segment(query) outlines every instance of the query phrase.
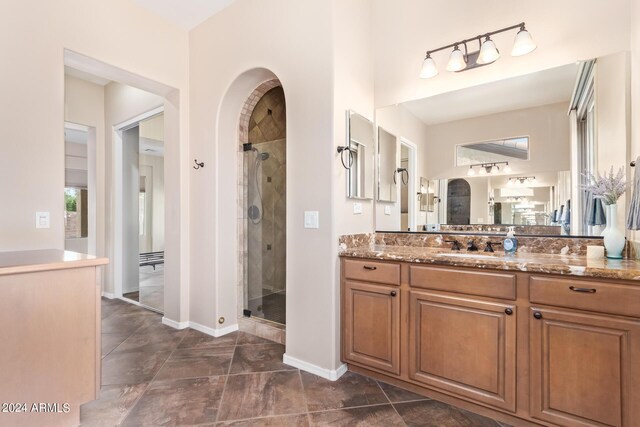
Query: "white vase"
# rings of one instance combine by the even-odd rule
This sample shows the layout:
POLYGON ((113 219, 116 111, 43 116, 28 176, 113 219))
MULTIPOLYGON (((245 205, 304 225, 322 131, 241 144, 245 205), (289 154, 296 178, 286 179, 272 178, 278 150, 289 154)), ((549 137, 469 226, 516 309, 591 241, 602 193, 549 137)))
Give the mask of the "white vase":
POLYGON ((605 207, 607 222, 606 227, 602 234, 604 238, 604 243, 607 258, 615 259, 619 259, 623 258, 622 253, 625 247, 625 235, 618 225, 617 212, 617 204, 610 205, 606 205, 605 207))

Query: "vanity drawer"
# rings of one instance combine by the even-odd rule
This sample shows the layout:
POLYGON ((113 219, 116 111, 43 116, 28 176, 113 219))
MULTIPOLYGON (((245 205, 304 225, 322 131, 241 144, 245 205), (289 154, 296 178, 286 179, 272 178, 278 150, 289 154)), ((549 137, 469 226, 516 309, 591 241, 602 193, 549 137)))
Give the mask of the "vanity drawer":
POLYGON ((474 295, 514 300, 516 299, 516 278, 515 274, 480 271, 471 271, 459 269, 440 268, 424 266, 410 265, 410 285, 414 287, 474 295))
POLYGON ((364 260, 345 259, 344 262, 344 274, 346 279, 389 284, 398 285, 400 284, 400 265, 396 263, 387 263, 364 260))
POLYGON ((615 284, 549 277, 531 276, 529 280, 530 296, 530 301, 534 303, 592 311, 636 317, 640 317, 640 287, 615 284))

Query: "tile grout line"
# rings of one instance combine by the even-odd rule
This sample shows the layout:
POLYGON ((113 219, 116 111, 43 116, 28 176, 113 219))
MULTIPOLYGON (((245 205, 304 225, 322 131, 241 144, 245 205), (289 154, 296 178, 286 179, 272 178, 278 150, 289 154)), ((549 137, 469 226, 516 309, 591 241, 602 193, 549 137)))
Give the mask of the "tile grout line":
POLYGON ((186 336, 186 331, 184 331, 183 336, 176 346, 171 352, 162 364, 158 370, 147 384, 145 389, 131 406, 126 412, 119 423, 119 425, 123 424, 131 413, 147 392, 154 380, 170 358, 184 339, 186 336))
POLYGON ((237 343, 239 339, 240 334, 238 333, 235 340, 234 350, 231 358, 225 379, 222 392, 220 396, 220 399, 216 413, 215 422, 217 424, 219 420, 222 404, 228 381, 232 365, 233 365, 233 361, 235 357, 236 350, 238 346, 237 343))
POLYGON ((405 423, 404 419, 399 413, 391 400, 388 395, 385 391, 380 384, 380 381, 376 379, 375 381, 379 388, 382 392, 389 402, 389 403, 394 411, 399 417, 405 427, 407 426, 406 421, 405 423))

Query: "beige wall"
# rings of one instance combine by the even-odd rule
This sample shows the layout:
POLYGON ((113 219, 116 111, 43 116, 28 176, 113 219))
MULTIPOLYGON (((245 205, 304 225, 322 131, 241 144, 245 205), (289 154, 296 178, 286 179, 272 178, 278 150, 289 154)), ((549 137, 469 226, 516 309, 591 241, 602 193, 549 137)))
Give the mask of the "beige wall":
POLYGON ((568 170, 570 165, 570 139, 568 111, 568 103, 560 103, 538 107, 495 114, 428 126, 428 132, 426 148, 429 154, 426 160, 426 172, 429 179, 437 179, 459 177, 466 177, 468 166, 455 167, 455 145, 521 136, 530 136, 530 159, 526 161, 509 161, 514 174, 523 174, 550 171, 568 170))
POLYGON ((373 38, 375 50, 375 106, 385 106, 511 77, 525 74, 629 49, 630 13, 631 0, 545 0, 533 1, 517 0, 506 2, 502 0, 490 0, 479 2, 460 0, 427 2, 422 0, 374 0, 373 38), (490 66, 463 73, 452 73, 444 70, 450 51, 443 51, 432 55, 441 73, 436 78, 424 80, 417 78, 426 50, 450 44, 455 41, 525 21, 538 46, 537 50, 526 56, 512 58, 509 54, 516 32, 510 32, 492 37, 502 54, 500 60, 490 66))
MULTIPOLYGON (((627 168, 630 156, 631 134, 630 87, 629 52, 623 52, 598 58, 596 65, 595 86, 597 149, 596 167, 598 171, 608 173, 613 165, 615 174, 621 166, 627 168)), ((617 203, 624 208, 618 208, 618 224, 626 224, 626 197, 622 196, 617 203)))
MULTIPOLYGON (((398 167, 400 167, 401 151, 400 140, 404 139, 416 145, 416 172, 410 175, 410 179, 414 179, 416 191, 419 187, 420 177, 427 176, 426 161, 433 153, 426 149, 427 145, 427 126, 402 105, 395 105, 376 109, 376 124, 398 137, 397 157, 398 161, 398 167)), ((376 204, 375 229, 380 231, 389 230, 400 230, 401 223, 400 210, 400 187, 398 184, 398 203, 388 203, 380 202, 376 204), (391 215, 385 215, 384 206, 391 206, 391 215)), ((426 213, 418 211, 416 215, 416 223, 419 227, 426 223, 426 213)), ((377 184, 377 172, 375 178, 377 184)), ((415 198, 415 194, 409 196, 415 198)), ((416 201, 416 210, 418 205, 416 201)))
POLYGON ((13 65, 4 69, 0 89, 4 98, 13 100, 0 106, 0 141, 5 141, 0 159, 0 168, 6 176, 21 176, 21 186, 17 186, 10 180, 0 180, 0 193, 8 199, 19 200, 25 193, 30 195, 14 210, 0 210, 0 250, 46 248, 60 248, 64 246, 62 189, 64 185, 64 146, 63 142, 64 86, 63 49, 66 48, 86 54, 178 88, 186 87, 187 34, 173 27, 126 0, 104 2, 96 0, 67 0, 59 2, 44 2, 33 0, 16 2, 4 2, 2 9, 3 16, 9 17, 0 28, 0 49, 3 53, 5 62, 13 65), (35 211, 49 211, 51 215, 51 229, 35 229, 35 211), (21 166, 27 163, 31 166, 27 174, 21 166))
POLYGON ((238 118, 245 99, 258 84, 273 77, 266 69, 270 70, 280 79, 285 92, 287 111, 287 296, 287 355, 326 369, 336 369, 339 363, 337 332, 337 244, 333 211, 333 192, 337 185, 333 176, 338 160, 335 155, 333 82, 332 9, 330 2, 304 2, 285 0, 275 5, 259 0, 237 1, 192 31, 190 35, 191 75, 191 157, 205 162, 206 168, 192 174, 190 227, 193 231, 191 252, 197 255, 191 264, 191 320, 210 328, 218 328, 217 318, 223 316, 227 319, 223 327, 235 324, 238 314, 236 310, 238 250, 236 229, 238 184, 236 163, 239 159, 237 137, 238 118), (306 210, 319 210, 320 229, 303 229, 303 217, 306 210))

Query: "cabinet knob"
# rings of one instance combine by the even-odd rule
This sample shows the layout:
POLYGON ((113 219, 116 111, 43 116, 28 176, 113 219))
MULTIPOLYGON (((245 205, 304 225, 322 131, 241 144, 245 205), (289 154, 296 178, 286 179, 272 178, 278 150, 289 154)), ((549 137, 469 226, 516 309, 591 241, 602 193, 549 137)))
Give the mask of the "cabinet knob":
POLYGON ((543 317, 542 313, 538 312, 534 312, 533 316, 537 319, 541 319, 543 317))
POLYGON ((390 294, 390 296, 395 297, 397 294, 397 292, 395 291, 391 291, 390 294))
POLYGON ((513 314, 513 310, 510 308, 506 308, 505 311, 504 311, 506 315, 511 315, 513 314))

